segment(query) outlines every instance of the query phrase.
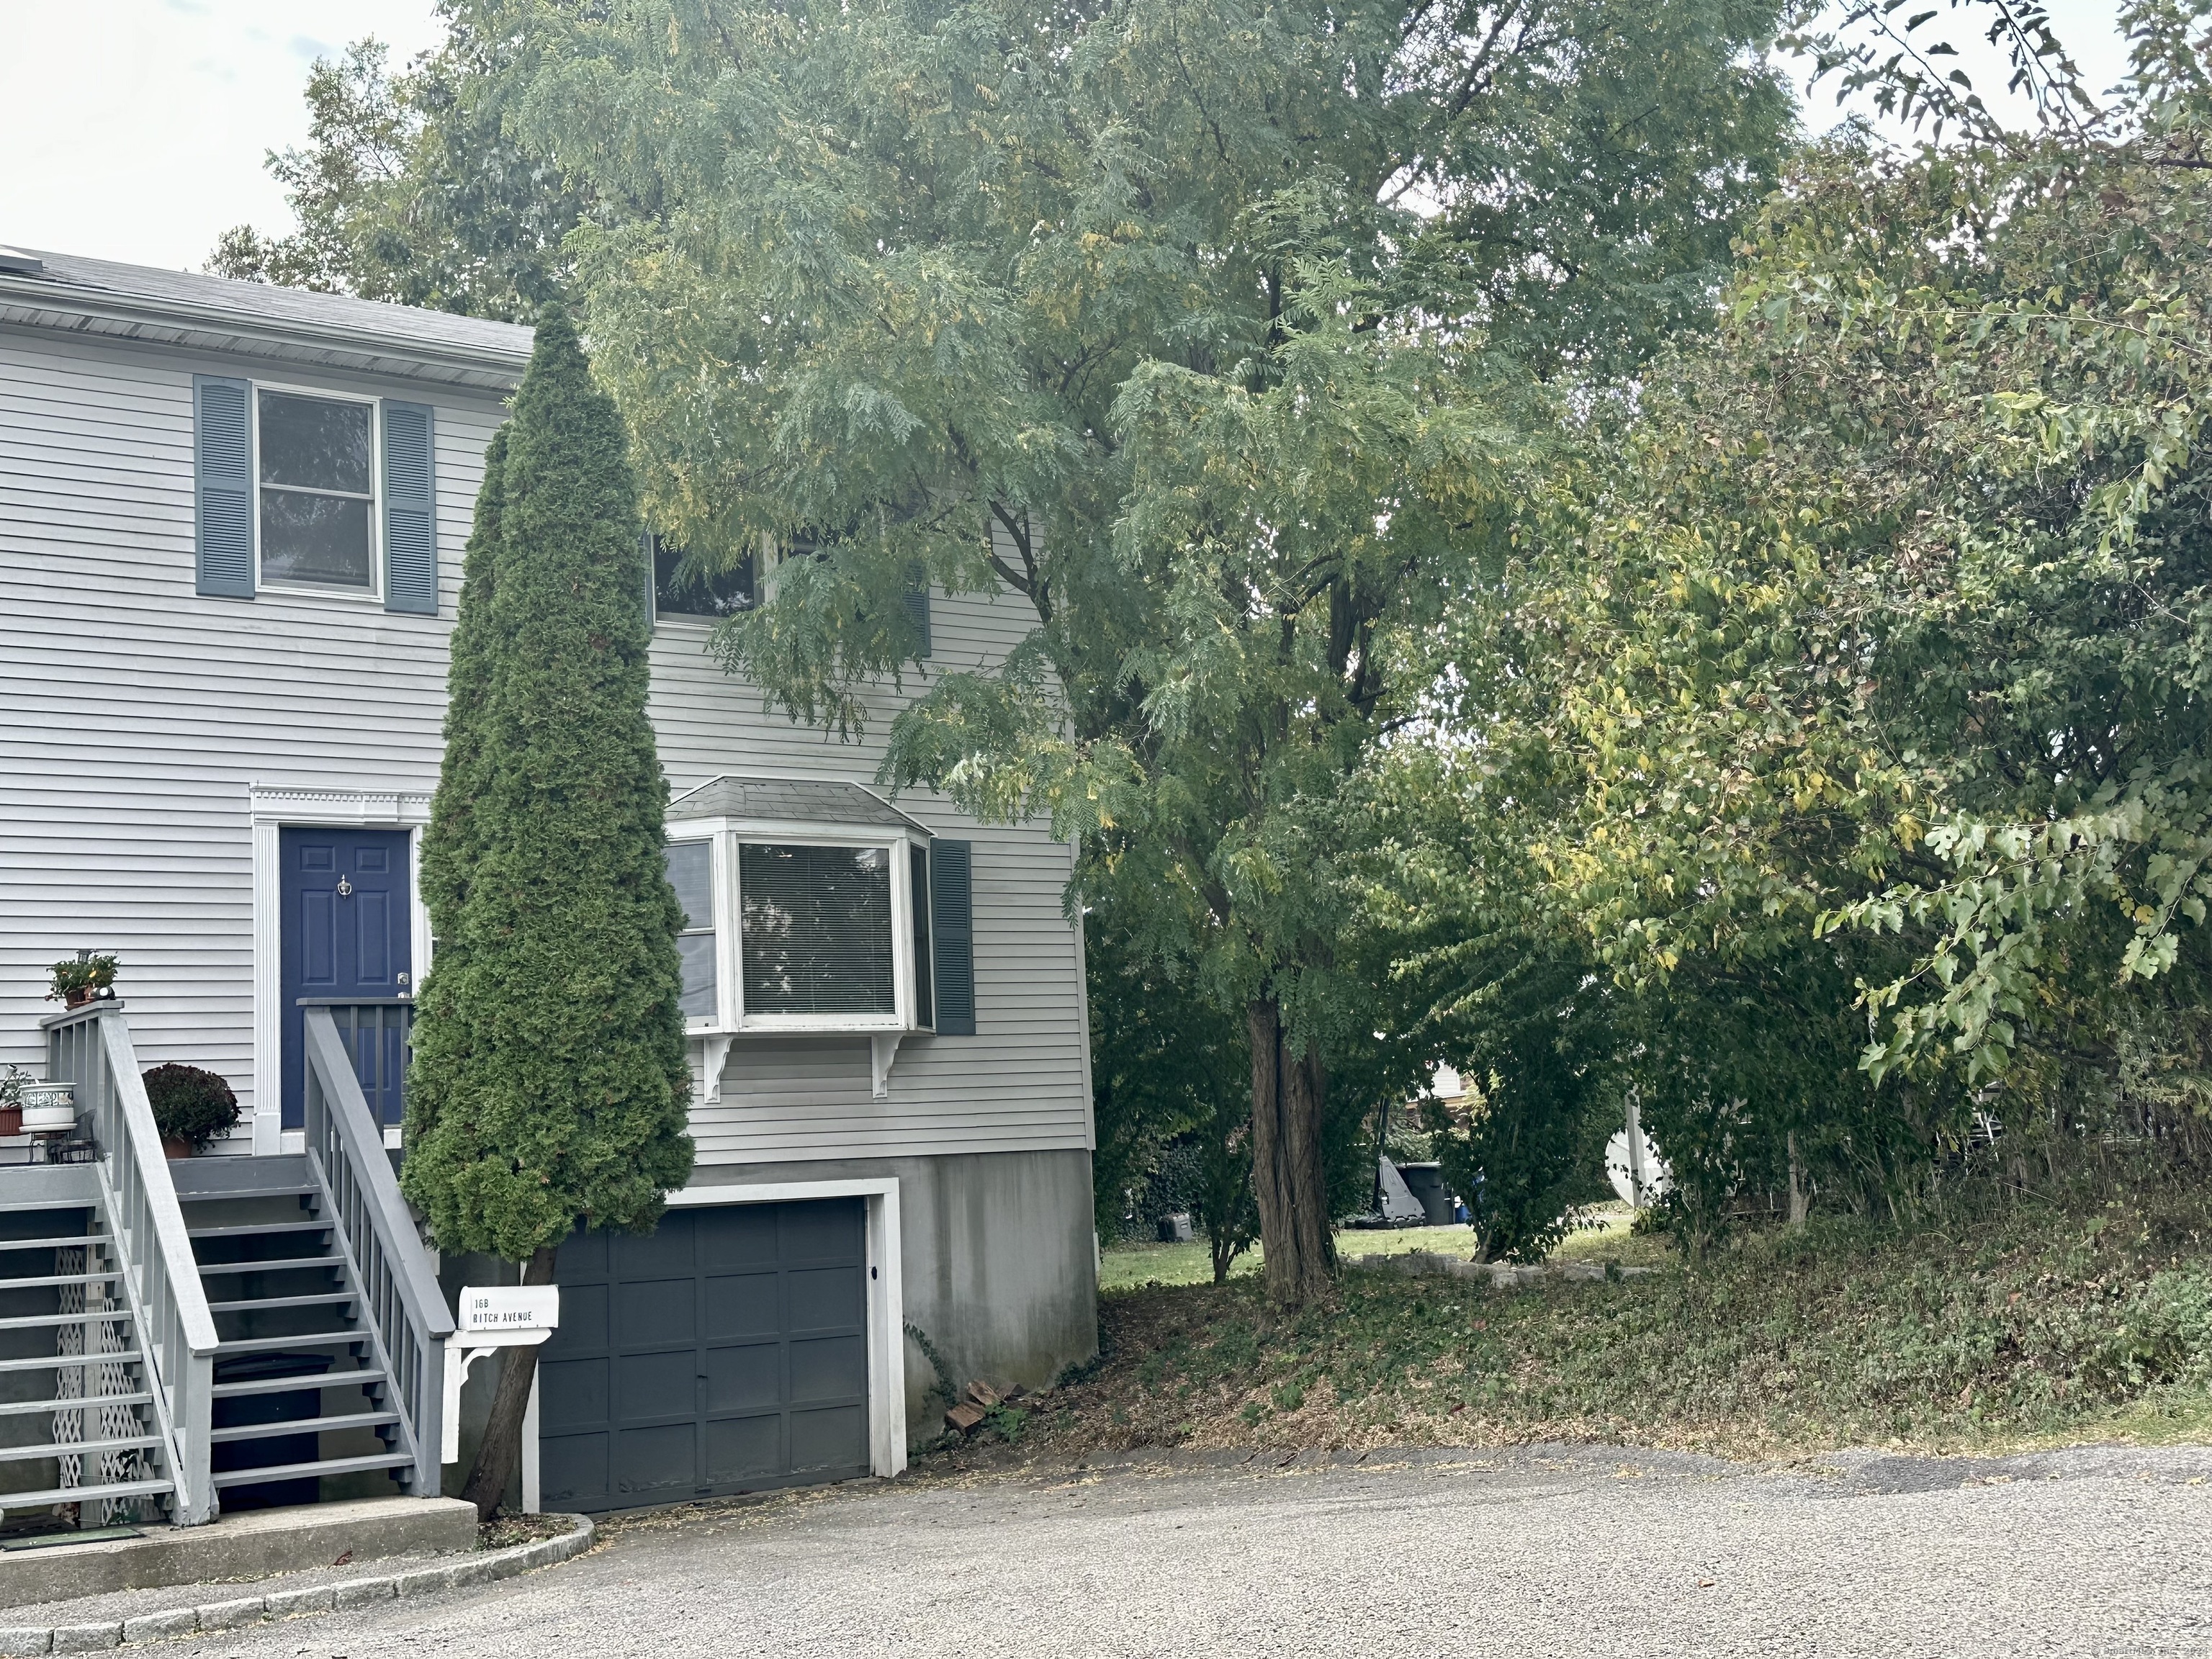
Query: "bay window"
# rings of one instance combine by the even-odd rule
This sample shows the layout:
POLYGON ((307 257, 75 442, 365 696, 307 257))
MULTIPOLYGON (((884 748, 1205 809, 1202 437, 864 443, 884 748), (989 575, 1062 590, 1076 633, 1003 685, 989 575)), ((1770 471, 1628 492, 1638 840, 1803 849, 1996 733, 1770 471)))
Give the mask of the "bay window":
POLYGON ((684 910, 683 1007, 689 1028, 696 1035, 787 1032, 896 1033, 933 1029, 938 1000, 933 948, 930 832, 872 793, 854 785, 724 778, 690 792, 671 805, 666 854, 669 878, 684 910))

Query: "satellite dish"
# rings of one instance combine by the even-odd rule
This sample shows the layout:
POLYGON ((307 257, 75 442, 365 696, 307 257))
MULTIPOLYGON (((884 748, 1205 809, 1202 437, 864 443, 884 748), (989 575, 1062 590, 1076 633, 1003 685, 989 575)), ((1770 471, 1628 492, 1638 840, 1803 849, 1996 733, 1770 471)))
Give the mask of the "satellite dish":
POLYGON ((1625 1128, 1613 1133, 1605 1147, 1605 1169, 1613 1188, 1622 1200, 1638 1208, 1648 1207, 1672 1188, 1671 1170, 1648 1135, 1638 1128, 1634 1136, 1633 1158, 1630 1132, 1625 1128))

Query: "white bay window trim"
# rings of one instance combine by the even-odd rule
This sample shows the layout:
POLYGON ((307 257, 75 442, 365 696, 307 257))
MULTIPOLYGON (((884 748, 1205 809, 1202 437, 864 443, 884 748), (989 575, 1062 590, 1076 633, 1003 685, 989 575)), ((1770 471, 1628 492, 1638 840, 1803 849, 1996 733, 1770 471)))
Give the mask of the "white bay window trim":
MULTIPOLYGON (((928 848, 927 834, 879 826, 836 825, 806 822, 714 817, 683 820, 669 828, 669 842, 708 841, 712 848, 718 1012, 711 1017, 690 1017, 686 1023, 690 1036, 710 1040, 709 1060, 718 1062, 727 1050, 712 1046, 713 1040, 751 1035, 858 1033, 891 1038, 920 1029, 916 972, 932 972, 933 963, 916 963, 913 921, 917 901, 908 847, 928 848), (887 858, 891 912, 890 920, 894 1007, 889 1012, 771 1013, 746 1011, 741 930, 743 907, 741 845, 787 845, 884 849, 887 858)), ((719 1097, 719 1062, 708 1068, 709 1098, 719 1097)))

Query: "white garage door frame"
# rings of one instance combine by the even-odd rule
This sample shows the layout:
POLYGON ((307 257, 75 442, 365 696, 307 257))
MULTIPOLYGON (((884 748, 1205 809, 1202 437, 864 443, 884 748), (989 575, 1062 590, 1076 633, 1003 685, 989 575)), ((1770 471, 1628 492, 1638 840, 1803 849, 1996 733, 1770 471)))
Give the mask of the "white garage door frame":
MULTIPOLYGON (((869 1274, 866 1285, 871 1473, 881 1478, 895 1478, 907 1467, 906 1393, 899 1180, 895 1176, 775 1182, 699 1185, 669 1193, 665 1202, 672 1209, 854 1197, 865 1200, 864 1244, 869 1274)), ((525 1443, 532 1454, 526 1474, 534 1474, 538 1460, 534 1410, 525 1443)), ((526 1503, 535 1506, 535 1493, 526 1493, 526 1503)))

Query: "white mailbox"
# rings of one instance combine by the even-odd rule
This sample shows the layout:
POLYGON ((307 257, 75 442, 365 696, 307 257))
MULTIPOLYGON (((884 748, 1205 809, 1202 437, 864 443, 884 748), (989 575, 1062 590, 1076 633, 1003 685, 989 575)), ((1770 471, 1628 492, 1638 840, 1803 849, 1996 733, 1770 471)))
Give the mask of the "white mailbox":
MULTIPOLYGON (((536 1286, 465 1286, 460 1292, 456 1330, 446 1339, 444 1372, 444 1413, 441 1462, 453 1463, 459 1456, 459 1401, 466 1372, 476 1360, 498 1349, 541 1344, 552 1336, 559 1325, 559 1288, 553 1285, 536 1286)), ((523 1440, 523 1486, 526 1507, 534 1510, 539 1503, 537 1448, 537 1385, 533 1376, 523 1440)))
POLYGON ((557 1329, 559 1322, 559 1286, 517 1286, 464 1287, 460 1298, 459 1332, 470 1335, 496 1332, 557 1329))

